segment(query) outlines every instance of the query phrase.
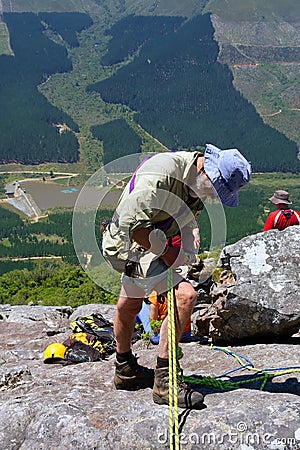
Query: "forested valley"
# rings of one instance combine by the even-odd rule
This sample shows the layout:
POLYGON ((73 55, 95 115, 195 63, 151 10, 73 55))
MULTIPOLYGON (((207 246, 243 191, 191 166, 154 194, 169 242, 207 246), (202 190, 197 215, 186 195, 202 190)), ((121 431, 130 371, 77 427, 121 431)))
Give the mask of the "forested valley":
MULTIPOLYGON (((79 35, 94 24, 89 15, 80 13, 4 13, 3 17, 8 27, 13 55, 0 55, 0 129, 2 138, 0 142, 0 162, 16 162, 37 164, 45 161, 74 162, 79 160, 79 145, 87 147, 80 157, 90 167, 94 166, 93 161, 106 162, 139 150, 141 146, 147 151, 146 135, 161 144, 160 151, 164 148, 190 149, 210 142, 222 148, 239 147, 251 162, 255 171, 270 171, 295 172, 299 170, 298 150, 296 144, 281 133, 265 124, 253 107, 233 85, 233 76, 228 67, 218 61, 219 46, 216 40, 210 14, 196 16, 188 20, 184 17, 127 16, 103 32, 103 38, 107 39, 107 51, 103 50, 97 62, 98 68, 92 68, 92 73, 98 71, 102 80, 87 85, 86 90, 91 97, 91 107, 95 108, 92 97, 97 92, 101 97, 101 113, 94 125, 89 118, 89 131, 80 128, 70 115, 53 105, 40 93, 41 87, 46 86, 53 75, 73 72, 74 68, 69 54, 80 46, 79 35), (89 132, 98 144, 98 151, 90 151, 86 141, 89 132), (86 139, 79 138, 82 131, 86 139)), ((64 110, 73 110, 66 103, 64 110)), ((95 42, 95 48, 105 45, 95 42)), ((89 55, 82 55, 88 61, 89 55)), ((77 81, 74 87, 81 84, 77 81)))
MULTIPOLYGON (((94 137, 102 141, 104 146, 103 164, 106 165, 115 161, 124 156, 136 153, 141 153, 142 149, 142 140, 127 123, 124 119, 117 119, 102 125, 95 126, 91 128, 91 130, 94 137)), ((124 158, 118 166, 118 161, 109 165, 107 170, 117 172, 122 172, 129 173, 134 171, 135 167, 131 164, 124 166, 124 158)))
POLYGON ((31 13, 21 14, 4 14, 4 18, 10 33, 10 44, 15 55, 0 55, 0 130, 1 134, 0 147, 0 163, 17 162, 25 164, 37 164, 49 161, 66 162, 74 162, 79 160, 79 146, 78 141, 74 133, 79 131, 78 126, 70 116, 49 103, 43 95, 37 89, 38 85, 44 82, 55 73, 72 71, 72 63, 64 46, 55 43, 44 34, 47 20, 49 29, 56 27, 68 41, 70 45, 78 45, 75 32, 80 30, 91 23, 91 19, 86 15, 42 14, 38 16, 31 13))
MULTIPOLYGON (((121 68, 112 76, 87 88, 98 91, 106 102, 126 104, 135 112, 135 120, 146 130, 169 148, 189 148, 211 142, 221 148, 241 148, 247 158, 251 160, 254 170, 267 172, 278 171, 298 172, 300 165, 297 156, 297 145, 282 134, 264 123, 253 107, 233 86, 232 74, 226 65, 221 65, 217 60, 219 50, 217 42, 213 38, 214 31, 209 14, 183 22, 182 18, 160 18, 128 17, 115 25, 110 31, 113 37, 108 47, 108 52, 102 59, 102 64, 113 65, 138 51, 136 57, 121 68), (117 45, 122 41, 122 46, 117 45)), ((104 154, 106 149, 104 142, 104 154)))

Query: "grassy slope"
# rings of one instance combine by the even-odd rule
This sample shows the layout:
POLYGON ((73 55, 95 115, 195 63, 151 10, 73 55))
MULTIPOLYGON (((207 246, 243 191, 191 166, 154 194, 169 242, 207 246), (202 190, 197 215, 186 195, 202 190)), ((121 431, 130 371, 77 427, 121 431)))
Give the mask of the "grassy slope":
POLYGON ((62 0, 11 0, 9 8, 11 12, 22 12, 29 11, 34 12, 49 11, 62 12, 81 11, 96 11, 103 3, 103 8, 113 14, 128 13, 160 15, 174 15, 191 16, 202 11, 203 6, 207 3, 205 11, 220 15, 228 20, 237 21, 243 21, 256 20, 263 15, 268 20, 274 20, 274 14, 281 17, 285 20, 292 21, 300 20, 300 12, 298 0, 255 0, 165 0, 128 0, 122 5, 118 0, 106 0, 102 2, 98 0, 62 0))
POLYGON ((1 21, 1 16, 0 18, 0 55, 4 54, 8 55, 12 53, 9 43, 9 33, 5 23, 1 21))
POLYGON ((83 12, 83 2, 80 0, 26 0, 11 0, 10 4, 11 8, 5 12, 69 12, 76 11, 83 12))
POLYGON ((205 12, 211 12, 221 16, 226 20, 238 22, 243 21, 256 21, 263 16, 267 20, 274 21, 274 16, 280 17, 284 20, 292 22, 296 22, 300 20, 300 14, 299 1, 297 0, 232 0, 210 0, 205 8, 205 12))

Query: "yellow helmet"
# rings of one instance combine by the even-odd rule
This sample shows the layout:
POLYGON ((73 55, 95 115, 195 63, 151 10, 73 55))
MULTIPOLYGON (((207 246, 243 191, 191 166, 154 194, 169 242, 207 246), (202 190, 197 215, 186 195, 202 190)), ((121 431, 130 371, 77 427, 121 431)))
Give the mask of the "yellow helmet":
POLYGON ((60 343, 55 343, 51 344, 45 349, 44 354, 44 363, 52 363, 61 362, 64 358, 64 357, 66 350, 66 346, 60 343))

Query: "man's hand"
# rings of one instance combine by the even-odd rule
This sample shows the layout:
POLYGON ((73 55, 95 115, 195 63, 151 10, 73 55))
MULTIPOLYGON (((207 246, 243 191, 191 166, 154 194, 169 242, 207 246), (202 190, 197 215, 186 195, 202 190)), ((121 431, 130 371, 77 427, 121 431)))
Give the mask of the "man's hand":
POLYGON ((165 244, 166 240, 162 241, 162 237, 158 232, 157 236, 154 229, 153 231, 152 228, 139 228, 134 231, 132 238, 140 245, 146 249, 151 251, 158 250, 153 252, 158 255, 165 263, 168 267, 176 268, 183 265, 188 265, 190 262, 186 255, 181 247, 170 247, 165 244))
POLYGON ((135 230, 132 235, 132 239, 144 248, 148 250, 151 248, 151 244, 149 239, 149 235, 153 232, 153 229, 150 227, 146 228, 142 228, 142 227, 135 230))
POLYGON ((182 244, 185 252, 186 252, 190 254, 198 254, 201 244, 200 239, 199 230, 196 226, 192 231, 190 228, 183 228, 182 233, 182 244))
POLYGON ((193 229, 194 242, 195 250, 198 251, 201 247, 201 242, 200 237, 199 228, 194 228, 196 229, 193 229))

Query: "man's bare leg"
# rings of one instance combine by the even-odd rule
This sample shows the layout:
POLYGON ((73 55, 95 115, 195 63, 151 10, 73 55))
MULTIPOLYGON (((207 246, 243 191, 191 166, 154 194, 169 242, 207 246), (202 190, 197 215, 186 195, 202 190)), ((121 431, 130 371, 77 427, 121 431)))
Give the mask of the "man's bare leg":
POLYGON ((131 346, 131 342, 133 334, 136 317, 140 310, 141 310, 143 298, 127 297, 127 294, 123 286, 122 286, 117 306, 117 309, 114 321, 114 332, 116 337, 117 345, 117 353, 124 353, 130 351, 131 346))
MULTIPOLYGON (((177 313, 176 318, 176 345, 178 345, 181 336, 185 326, 191 315, 196 301, 196 293, 192 285, 188 282, 182 281, 174 288, 176 304, 175 309, 177 313)), ((166 317, 161 327, 160 333, 159 354, 158 356, 161 358, 168 358, 168 321, 166 317)))
MULTIPOLYGON (((167 317, 163 322, 160 333, 159 355, 157 359, 157 366, 155 370, 155 375, 153 391, 153 399, 156 404, 169 404, 169 375, 168 352, 168 328, 167 317)), ((176 342, 177 346, 184 328, 193 310, 196 298, 196 292, 190 283, 182 281, 175 288, 176 310, 177 314, 176 327, 176 342)), ((202 407, 203 401, 203 396, 201 393, 194 390, 184 383, 180 382, 177 386, 177 396, 178 406, 182 408, 197 408, 202 407)))
POLYGON ((139 290, 133 290, 126 284, 122 286, 116 312, 114 323, 114 330, 117 342, 116 367, 114 382, 116 389, 134 390, 141 388, 153 387, 154 377, 154 373, 153 369, 149 369, 138 364, 137 359, 131 352, 131 343, 136 317, 141 308, 143 299, 139 290))

